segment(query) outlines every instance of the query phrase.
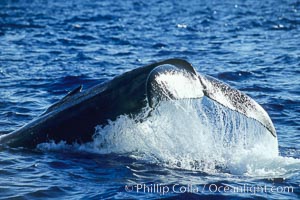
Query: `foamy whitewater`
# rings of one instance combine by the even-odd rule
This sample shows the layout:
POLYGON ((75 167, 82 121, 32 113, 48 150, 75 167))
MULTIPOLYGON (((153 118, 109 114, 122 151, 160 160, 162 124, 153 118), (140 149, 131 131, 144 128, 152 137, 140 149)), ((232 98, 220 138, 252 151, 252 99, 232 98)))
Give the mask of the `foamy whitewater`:
POLYGON ((93 142, 82 145, 75 144, 71 146, 61 143, 57 144, 49 143, 39 145, 40 149, 47 150, 64 149, 62 148, 75 149, 81 151, 89 151, 104 154, 114 153, 123 154, 129 154, 136 159, 140 159, 146 162, 162 165, 167 167, 201 171, 208 173, 219 173, 242 174, 251 176, 274 177, 281 175, 292 169, 297 169, 300 163, 299 159, 283 157, 279 156, 277 138, 275 138, 258 122, 219 105, 204 97, 203 99, 163 101, 153 110, 146 108, 137 116, 122 115, 116 121, 109 121, 109 124, 105 126, 97 126, 96 129, 93 142))

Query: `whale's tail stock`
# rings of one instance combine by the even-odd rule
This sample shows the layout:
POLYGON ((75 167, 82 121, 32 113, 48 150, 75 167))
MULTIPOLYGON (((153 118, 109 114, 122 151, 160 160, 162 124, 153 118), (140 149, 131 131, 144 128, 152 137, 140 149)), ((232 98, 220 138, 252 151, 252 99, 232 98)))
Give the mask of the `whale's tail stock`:
POLYGON ((163 61, 154 63, 143 67, 132 70, 114 78, 106 83, 100 84, 83 91, 81 86, 77 88, 68 94, 58 102, 50 107, 40 116, 19 129, 7 134, 0 135, 0 144, 17 147, 19 146, 34 147, 38 144, 52 140, 56 142, 63 141, 70 143, 76 142, 81 143, 92 141, 96 125, 106 125, 109 120, 115 120, 119 115, 139 113, 147 104, 154 109, 162 101, 167 101, 177 99, 190 99, 201 98, 205 96, 220 104, 245 116, 254 119, 264 126, 276 138, 276 132, 272 122, 266 111, 257 103, 251 98, 245 94, 211 77, 197 73, 194 67, 187 61, 180 59, 169 59, 163 61))

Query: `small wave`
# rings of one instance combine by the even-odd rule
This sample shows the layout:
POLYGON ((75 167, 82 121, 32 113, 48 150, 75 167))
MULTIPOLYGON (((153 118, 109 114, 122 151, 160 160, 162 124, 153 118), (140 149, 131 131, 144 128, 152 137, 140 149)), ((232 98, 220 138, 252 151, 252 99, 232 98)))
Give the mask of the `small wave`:
POLYGON ((78 35, 74 37, 74 39, 81 40, 97 40, 97 38, 91 35, 78 35))
POLYGON ((45 28, 45 27, 40 25, 34 24, 28 24, 12 23, 5 23, 0 25, 2 26, 0 27, 5 28, 20 29, 29 28, 30 30, 30 28, 34 29, 39 28, 37 29, 45 28))
POLYGON ((111 15, 104 15, 98 14, 100 15, 88 16, 81 16, 83 17, 76 16, 69 19, 67 19, 66 18, 65 23, 76 22, 91 22, 96 21, 94 22, 104 21, 108 21, 116 19, 115 16, 111 15))
POLYGON ((252 77, 253 77, 253 73, 248 71, 237 71, 235 72, 225 72, 218 74, 218 78, 220 78, 222 80, 237 81, 241 81, 249 79, 252 77))
POLYGON ((156 44, 152 45, 153 48, 158 49, 162 49, 167 47, 169 46, 164 43, 154 43, 156 44))

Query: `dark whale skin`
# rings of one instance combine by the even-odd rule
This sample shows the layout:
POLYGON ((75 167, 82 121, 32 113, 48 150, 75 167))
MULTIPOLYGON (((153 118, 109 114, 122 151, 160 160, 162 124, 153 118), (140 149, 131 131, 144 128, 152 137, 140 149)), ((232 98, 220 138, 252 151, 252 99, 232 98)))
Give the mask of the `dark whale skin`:
POLYGON ((95 126, 108 124, 108 120, 114 120, 119 116, 123 114, 133 114, 138 113, 141 109, 147 105, 147 97, 146 84, 149 73, 157 66, 165 64, 170 64, 179 68, 183 68, 195 74, 193 67, 186 61, 179 59, 169 59, 135 69, 118 76, 105 83, 97 85, 82 92, 78 91, 73 91, 59 102, 50 107, 47 111, 36 119, 30 122, 26 125, 17 130, 0 137, 0 144, 7 145, 13 147, 20 147, 35 148, 37 144, 50 141, 58 142, 63 141, 69 144, 76 142, 81 143, 92 141, 93 134, 95 133, 95 126))

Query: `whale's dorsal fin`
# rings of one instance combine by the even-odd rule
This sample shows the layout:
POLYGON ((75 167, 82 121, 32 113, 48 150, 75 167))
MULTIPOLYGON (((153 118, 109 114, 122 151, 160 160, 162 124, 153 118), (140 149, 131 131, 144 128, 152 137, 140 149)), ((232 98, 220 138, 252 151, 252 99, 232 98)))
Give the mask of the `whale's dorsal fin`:
POLYGON ((68 100, 69 98, 78 93, 81 92, 82 88, 82 85, 81 85, 77 87, 70 92, 64 97, 56 103, 50 106, 42 115, 44 115, 48 113, 49 113, 57 108, 68 100))
POLYGON ((81 85, 79 86, 78 87, 74 89, 65 96, 62 100, 71 96, 79 92, 81 92, 83 86, 81 85))

